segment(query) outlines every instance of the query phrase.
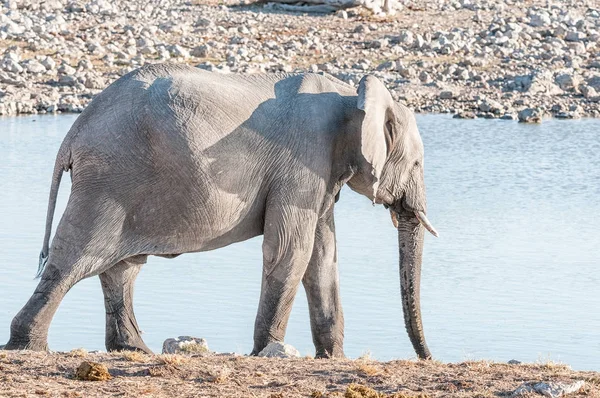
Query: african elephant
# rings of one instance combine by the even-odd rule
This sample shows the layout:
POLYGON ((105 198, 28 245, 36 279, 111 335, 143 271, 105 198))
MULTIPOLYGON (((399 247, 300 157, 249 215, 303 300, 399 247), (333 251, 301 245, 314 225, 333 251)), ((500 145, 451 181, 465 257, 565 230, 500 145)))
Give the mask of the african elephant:
POLYGON ((423 242, 423 226, 436 234, 427 219, 423 166, 423 147, 412 112, 394 101, 385 86, 374 76, 364 76, 357 89, 332 77, 317 74, 279 75, 221 75, 182 65, 147 65, 120 78, 96 97, 74 123, 59 149, 53 174, 43 248, 40 256, 39 285, 22 310, 13 318, 7 349, 46 350, 49 324, 62 298, 77 281, 99 274, 106 304, 106 349, 150 351, 141 338, 132 305, 134 280, 149 255, 173 257, 183 253, 208 251, 264 234, 262 287, 255 325, 253 354, 258 354, 270 341, 282 341, 297 288, 301 280, 308 296, 312 334, 317 357, 343 357, 343 315, 340 302, 333 209, 343 184, 390 210, 398 232, 402 300, 407 331, 420 359, 431 357, 424 338, 420 313, 419 290, 423 242), (71 170, 72 187, 68 203, 50 247, 50 233, 61 174, 71 170))

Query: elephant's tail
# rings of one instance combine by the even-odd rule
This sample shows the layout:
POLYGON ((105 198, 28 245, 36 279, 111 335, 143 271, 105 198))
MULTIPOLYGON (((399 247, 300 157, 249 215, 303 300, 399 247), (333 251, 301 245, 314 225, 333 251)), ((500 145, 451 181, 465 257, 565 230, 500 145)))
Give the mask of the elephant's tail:
POLYGON ((36 278, 38 278, 42 275, 49 257, 49 244, 51 233, 52 225, 57 199, 58 192, 63 172, 68 170, 71 168, 70 155, 70 151, 64 141, 56 158, 56 160, 53 173, 48 206, 44 240, 42 249, 39 256, 39 263, 36 278))

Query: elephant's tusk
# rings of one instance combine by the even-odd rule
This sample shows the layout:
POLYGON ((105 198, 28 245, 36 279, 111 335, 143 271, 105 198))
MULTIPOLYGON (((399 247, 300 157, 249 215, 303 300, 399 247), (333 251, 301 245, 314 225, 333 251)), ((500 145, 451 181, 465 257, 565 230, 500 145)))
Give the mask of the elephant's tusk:
POLYGON ((415 215, 416 217, 419 221, 430 233, 436 237, 439 237, 438 233, 435 229, 431 224, 425 215, 422 211, 415 211, 415 215))
POLYGON ((399 225, 396 212, 392 210, 390 210, 390 214, 391 216, 392 222, 395 228, 398 228, 398 224, 399 225))

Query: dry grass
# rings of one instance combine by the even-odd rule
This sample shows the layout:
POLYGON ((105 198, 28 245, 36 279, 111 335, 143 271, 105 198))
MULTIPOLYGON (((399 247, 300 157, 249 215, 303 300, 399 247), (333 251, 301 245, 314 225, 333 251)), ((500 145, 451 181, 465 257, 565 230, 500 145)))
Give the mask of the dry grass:
POLYGON ((82 358, 87 356, 88 355, 88 351, 83 348, 72 349, 68 354, 69 356, 77 358, 82 358))
POLYGON ((133 362, 144 363, 148 361, 149 357, 149 356, 139 351, 122 351, 116 354, 121 356, 128 361, 133 362))
POLYGON ((363 361, 357 361, 357 366, 356 368, 359 373, 366 376, 373 376, 377 375, 381 372, 379 368, 370 363, 363 361))
MULTIPOLYGON (((600 397, 600 373, 571 371, 567 366, 549 361, 531 364, 511 365, 486 361, 474 361, 452 364, 429 361, 402 360, 382 362, 369 359, 367 355, 358 360, 332 360, 259 358, 208 354, 191 356, 175 355, 152 355, 125 353, 87 353, 84 360, 105 365, 113 378, 106 381, 79 381, 74 379, 75 370, 81 365, 81 358, 70 353, 49 353, 0 351, 0 397, 50 396, 55 397, 82 397, 91 398, 111 396, 138 397, 238 397, 291 398, 302 397, 325 398, 383 398, 492 397, 507 396, 525 381, 565 381, 584 380, 586 384, 574 397, 600 397)), ((79 356, 84 352, 77 350, 79 356)))
POLYGON ((157 355, 156 358, 160 364, 168 365, 173 366, 179 366, 187 363, 191 360, 189 359, 191 358, 176 354, 160 354, 162 355, 157 355))

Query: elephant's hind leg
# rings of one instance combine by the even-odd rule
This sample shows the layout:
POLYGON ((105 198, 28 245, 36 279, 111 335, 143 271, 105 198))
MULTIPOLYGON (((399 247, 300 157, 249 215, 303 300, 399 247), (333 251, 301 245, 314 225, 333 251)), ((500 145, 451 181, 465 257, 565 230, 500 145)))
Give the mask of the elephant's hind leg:
POLYGON ((48 264, 41 277, 39 284, 31 297, 26 304, 21 310, 13 319, 10 330, 10 338, 4 349, 20 350, 23 349, 29 350, 42 351, 48 350, 47 339, 49 326, 53 316, 64 296, 74 283, 72 276, 66 276, 53 264, 48 264))
POLYGON ((133 297, 135 280, 142 266, 146 261, 146 256, 135 256, 120 262, 99 275, 105 300, 106 316, 106 338, 105 343, 108 351, 118 351, 122 350, 141 351, 151 354, 151 351, 142 340, 133 309, 133 297))
POLYGON ((118 231, 119 224, 116 223, 115 218, 103 218, 100 210, 108 206, 103 202, 86 201, 72 194, 64 214, 57 228, 50 250, 47 264, 41 276, 41 280, 30 299, 12 321, 9 341, 5 349, 47 350, 47 339, 50 323, 64 296, 76 283, 85 278, 100 274, 125 257, 120 247, 118 231), (110 241, 105 237, 111 237, 110 241))
POLYGON ((82 258, 72 261, 73 255, 63 256, 64 250, 55 250, 50 256, 48 263, 32 296, 21 310, 14 318, 11 324, 9 341, 4 348, 16 350, 21 349, 40 351, 48 350, 47 340, 50 323, 63 298, 73 285, 85 278, 93 275, 92 270, 101 269, 110 265, 111 260, 97 258, 90 262, 85 260, 87 267, 81 266, 82 258))

